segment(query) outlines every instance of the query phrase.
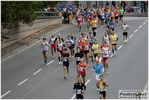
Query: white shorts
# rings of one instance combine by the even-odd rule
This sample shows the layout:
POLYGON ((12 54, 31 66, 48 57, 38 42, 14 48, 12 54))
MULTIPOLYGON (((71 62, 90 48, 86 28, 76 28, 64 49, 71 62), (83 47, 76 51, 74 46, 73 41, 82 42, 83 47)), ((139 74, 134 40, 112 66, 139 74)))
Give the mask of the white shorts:
POLYGON ((100 80, 100 75, 102 74, 95 74, 95 77, 96 81, 100 80))

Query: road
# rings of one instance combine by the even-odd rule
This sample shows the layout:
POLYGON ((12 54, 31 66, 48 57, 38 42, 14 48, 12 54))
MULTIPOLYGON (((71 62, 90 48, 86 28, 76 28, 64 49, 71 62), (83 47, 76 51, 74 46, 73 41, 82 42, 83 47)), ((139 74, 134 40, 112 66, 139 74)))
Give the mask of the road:
MULTIPOLYGON (((42 50, 40 47, 41 42, 39 42, 24 51, 1 62, 1 93, 2 99, 69 99, 74 98, 74 93, 71 92, 73 87, 74 82, 76 82, 76 75, 77 77, 75 62, 74 60, 70 60, 70 73, 65 81, 63 78, 63 66, 58 64, 57 54, 55 54, 55 58, 51 58, 50 50, 49 52, 48 65, 44 65, 42 54, 42 50)), ((136 89, 143 90, 146 85, 148 81, 148 41, 148 18, 143 18, 126 17, 125 22, 130 26, 129 33, 129 37, 128 42, 124 45, 122 34, 121 25, 116 26, 115 31, 119 38, 118 46, 118 50, 115 57, 110 57, 109 62, 109 75, 104 74, 105 78, 109 84, 109 86, 107 89, 107 99, 118 99, 118 90, 130 90, 130 89, 134 90, 136 89)), ((95 81, 91 68, 93 64, 90 61, 90 65, 87 71, 87 89, 85 92, 85 99, 98 99, 99 97, 98 92, 96 92, 95 81)), ((74 33, 74 36, 79 37, 82 32, 88 34, 87 28, 84 24, 82 27, 82 31, 78 32, 77 26, 73 26, 54 33, 56 35, 61 34, 64 39, 71 33, 74 33)), ((101 44, 102 37, 106 27, 99 25, 97 35, 98 43, 101 44)), ((51 35, 51 32, 47 33, 51 35)))

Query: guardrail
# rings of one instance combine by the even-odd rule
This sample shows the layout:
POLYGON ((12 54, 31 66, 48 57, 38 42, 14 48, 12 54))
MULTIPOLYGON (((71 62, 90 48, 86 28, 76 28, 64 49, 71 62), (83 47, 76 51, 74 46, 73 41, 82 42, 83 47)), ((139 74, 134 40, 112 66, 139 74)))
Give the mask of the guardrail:
POLYGON ((34 13, 38 15, 36 16, 58 16, 58 12, 36 12, 34 13))

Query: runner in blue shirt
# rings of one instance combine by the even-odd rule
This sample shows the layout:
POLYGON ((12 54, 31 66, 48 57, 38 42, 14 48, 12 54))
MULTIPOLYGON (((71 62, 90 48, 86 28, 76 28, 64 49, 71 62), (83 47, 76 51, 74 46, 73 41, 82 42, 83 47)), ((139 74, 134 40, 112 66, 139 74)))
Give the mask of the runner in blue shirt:
POLYGON ((94 73, 96 79, 96 83, 97 91, 99 91, 99 88, 98 83, 100 75, 104 73, 104 69, 102 65, 99 60, 96 60, 96 62, 93 66, 92 69, 94 73))

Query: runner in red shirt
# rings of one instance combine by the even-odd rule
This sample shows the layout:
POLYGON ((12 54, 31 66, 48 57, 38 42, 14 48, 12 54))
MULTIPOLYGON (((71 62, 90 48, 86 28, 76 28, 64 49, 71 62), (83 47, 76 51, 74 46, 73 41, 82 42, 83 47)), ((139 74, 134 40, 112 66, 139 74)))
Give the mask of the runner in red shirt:
POLYGON ((86 60, 87 65, 89 65, 89 55, 90 45, 90 41, 87 39, 85 42, 84 46, 82 47, 84 47, 83 50, 86 60))
POLYGON ((80 12, 77 18, 78 25, 79 31, 80 33, 81 29, 82 22, 83 16, 81 14, 80 12))
POLYGON ((86 71, 88 68, 87 64, 85 63, 84 63, 83 59, 80 59, 80 63, 77 65, 78 69, 78 76, 81 76, 83 80, 84 85, 85 83, 86 71))
POLYGON ((118 9, 116 9, 115 14, 115 22, 118 26, 118 24, 119 13, 118 9))
POLYGON ((84 39, 83 41, 81 36, 80 38, 79 36, 78 44, 77 48, 79 48, 81 53, 84 54, 83 51, 83 47, 85 43, 84 39))

